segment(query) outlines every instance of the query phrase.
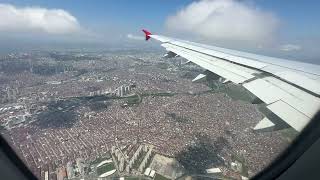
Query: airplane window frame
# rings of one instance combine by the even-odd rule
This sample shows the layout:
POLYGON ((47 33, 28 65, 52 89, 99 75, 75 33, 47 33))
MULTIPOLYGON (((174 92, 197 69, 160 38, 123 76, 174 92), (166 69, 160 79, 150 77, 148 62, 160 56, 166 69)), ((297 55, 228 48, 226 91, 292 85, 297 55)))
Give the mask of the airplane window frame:
POLYGON ((316 141, 320 139, 320 109, 307 125, 301 132, 285 150, 279 154, 277 158, 268 166, 252 178, 253 179, 263 179, 261 180, 268 179, 275 179, 279 177, 285 172, 304 154, 316 141))

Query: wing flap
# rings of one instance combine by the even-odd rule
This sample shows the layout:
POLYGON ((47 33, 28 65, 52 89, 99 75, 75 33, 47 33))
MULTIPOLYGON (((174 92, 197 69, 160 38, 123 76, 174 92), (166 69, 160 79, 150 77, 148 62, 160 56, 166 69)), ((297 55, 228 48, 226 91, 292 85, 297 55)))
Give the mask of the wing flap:
POLYGON ((267 104, 271 104, 281 100, 282 101, 289 105, 297 111, 303 114, 311 119, 320 107, 320 99, 297 88, 287 83, 273 77, 267 77, 255 80, 242 85, 247 89, 267 104))
POLYGON ((310 118, 301 113, 286 103, 282 101, 278 101, 266 107, 269 109, 278 116, 282 119, 292 127, 298 131, 301 131, 308 123, 310 119, 310 118))
POLYGON ((301 87, 317 94, 320 94, 320 83, 316 83, 318 82, 307 77, 297 73, 290 71, 283 71, 281 72, 275 74, 275 75, 289 82, 291 82, 301 87))
POLYGON ((272 85, 266 81, 262 79, 256 79, 256 80, 249 82, 243 85, 243 86, 260 99, 267 104, 270 104, 281 99, 281 97, 285 96, 286 94, 284 91, 272 85))

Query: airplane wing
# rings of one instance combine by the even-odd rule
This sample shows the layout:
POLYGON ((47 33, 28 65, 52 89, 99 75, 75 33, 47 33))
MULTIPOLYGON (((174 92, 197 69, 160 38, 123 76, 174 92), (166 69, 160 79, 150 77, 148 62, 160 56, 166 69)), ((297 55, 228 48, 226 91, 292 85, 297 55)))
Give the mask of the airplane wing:
MULTIPOLYGON (((253 94, 263 101, 268 109, 296 130, 300 132, 320 108, 320 65, 311 64, 259 55, 207 45, 172 38, 159 35, 155 35, 144 29, 146 40, 152 38, 162 42, 162 46, 169 52, 164 56, 171 57, 180 56, 198 65, 207 70, 219 75, 227 81, 232 81, 233 83, 240 84, 253 94)), ((267 118, 262 119, 254 129, 261 129, 275 125, 267 118)), ((200 79, 206 75, 201 74, 194 79, 200 79)))

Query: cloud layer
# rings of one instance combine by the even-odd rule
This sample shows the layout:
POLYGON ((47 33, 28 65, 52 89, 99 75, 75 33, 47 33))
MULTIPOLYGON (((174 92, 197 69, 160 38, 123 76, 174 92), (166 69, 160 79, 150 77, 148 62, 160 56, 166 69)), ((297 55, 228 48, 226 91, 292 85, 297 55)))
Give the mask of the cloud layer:
POLYGON ((0 4, 0 32, 42 32, 52 34, 67 34, 77 32, 81 29, 79 24, 76 18, 66 11, 61 9, 48 9, 36 7, 32 7, 18 8, 14 6, 7 4, 0 4))
POLYGON ((286 45, 281 45, 280 48, 281 51, 297 51, 301 50, 301 46, 293 44, 284 44, 286 45))
POLYGON ((205 38, 211 40, 234 40, 258 42, 262 42, 268 40, 273 37, 278 25, 278 21, 276 17, 270 13, 260 10, 253 6, 240 1, 232 0, 203 0, 192 3, 180 10, 174 15, 167 18, 166 25, 167 29, 172 32, 184 33, 194 35, 201 38, 205 38))
POLYGON ((144 37, 143 36, 139 36, 131 34, 127 34, 127 38, 129 39, 136 40, 144 40, 144 37))

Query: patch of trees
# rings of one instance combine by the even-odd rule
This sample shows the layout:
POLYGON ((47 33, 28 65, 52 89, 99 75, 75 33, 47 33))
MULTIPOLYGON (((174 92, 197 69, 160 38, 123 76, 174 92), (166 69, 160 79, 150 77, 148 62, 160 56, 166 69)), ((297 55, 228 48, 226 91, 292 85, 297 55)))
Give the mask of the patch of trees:
POLYGON ((37 65, 33 65, 32 72, 35 74, 47 76, 52 75, 59 73, 64 72, 67 67, 63 66, 65 65, 59 64, 55 65, 43 64, 39 64, 37 65))
POLYGON ((0 70, 5 73, 8 74, 13 74, 20 73, 25 71, 29 71, 30 69, 30 67, 29 63, 16 60, 12 60, 8 61, 5 61, 0 64, 0 70))
POLYGON ((205 170, 212 167, 220 165, 224 162, 223 161, 218 155, 225 147, 229 146, 228 142, 225 138, 221 137, 219 137, 214 141, 213 141, 206 136, 204 135, 199 135, 201 134, 197 135, 197 139, 195 144, 191 145, 185 150, 176 155, 176 158, 180 164, 182 164, 189 174, 201 174, 205 173, 205 170))
POLYGON ((90 110, 94 111, 98 112, 96 111, 101 111, 107 109, 107 107, 111 105, 111 103, 109 102, 99 101, 97 102, 92 102, 88 103, 89 109, 90 107, 90 110))
POLYGON ((39 113, 36 117, 37 121, 33 122, 37 125, 42 128, 68 128, 73 126, 74 124, 78 119, 78 114, 76 110, 78 108, 81 106, 85 106, 90 108, 90 110, 95 111, 100 111, 105 110, 108 106, 112 105, 110 101, 105 101, 110 98, 103 96, 97 96, 95 97, 84 97, 65 99, 67 100, 52 101, 47 104, 47 109, 39 113))
POLYGON ((165 112, 166 116, 172 119, 177 122, 181 123, 185 123, 190 122, 190 119, 186 117, 177 115, 176 113, 169 113, 165 112))

